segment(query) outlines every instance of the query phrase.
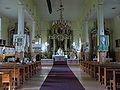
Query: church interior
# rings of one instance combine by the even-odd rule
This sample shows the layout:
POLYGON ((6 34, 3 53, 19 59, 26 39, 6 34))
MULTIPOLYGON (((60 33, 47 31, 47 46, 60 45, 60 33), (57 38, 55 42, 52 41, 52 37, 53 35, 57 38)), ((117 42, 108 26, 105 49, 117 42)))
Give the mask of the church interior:
POLYGON ((0 90, 120 90, 120 0, 0 0, 0 90))

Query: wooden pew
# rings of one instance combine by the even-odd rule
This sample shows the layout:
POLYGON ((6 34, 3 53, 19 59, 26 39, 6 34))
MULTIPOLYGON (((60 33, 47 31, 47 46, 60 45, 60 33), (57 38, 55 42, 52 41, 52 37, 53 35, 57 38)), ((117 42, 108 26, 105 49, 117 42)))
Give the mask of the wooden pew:
POLYGON ((80 65, 84 72, 88 73, 90 76, 96 79, 98 78, 98 74, 97 76, 98 72, 98 66, 101 64, 99 62, 93 61, 80 61, 80 65))
POLYGON ((24 65, 15 64, 11 63, 13 64, 10 63, 8 63, 3 65, 0 67, 0 71, 2 69, 7 70, 8 70, 8 69, 12 71, 11 74, 12 74, 11 76, 13 83, 12 81, 12 86, 13 88, 17 88, 25 81, 25 77, 24 79, 25 75, 24 71, 25 73, 25 69, 24 65))
POLYGON ((101 83, 102 84, 106 86, 107 87, 109 87, 110 85, 111 90, 117 90, 118 84, 119 83, 120 85, 120 64, 110 62, 104 63, 99 63, 94 61, 90 62, 92 61, 81 61, 80 63, 81 67, 83 70, 94 78, 96 78, 98 75, 98 79, 101 83))
POLYGON ((2 78, 2 76, 3 72, 0 72, 0 90, 3 90, 2 78))
POLYGON ((95 61, 93 61, 92 63, 91 61, 91 66, 90 70, 91 74, 90 72, 91 77, 96 79, 97 81, 98 77, 98 66, 101 64, 95 61))
POLYGON ((103 72, 104 73, 100 74, 100 78, 99 76, 100 79, 98 80, 102 80, 100 81, 102 85, 103 84, 108 87, 109 87, 110 83, 110 81, 113 77, 113 71, 117 69, 118 71, 120 69, 120 65, 119 64, 109 63, 111 64, 105 64, 99 66, 101 67, 100 71, 102 68, 103 72))
POLYGON ((98 65, 98 81, 101 82, 102 85, 102 76, 104 76, 104 68, 111 67, 112 63, 102 63, 98 65))
POLYGON ((117 88, 119 87, 120 90, 119 84, 120 86, 120 69, 114 69, 113 72, 113 77, 111 81, 110 79, 110 90, 119 90, 117 88))
MULTIPOLYGON (((41 67, 41 62, 32 62, 34 63, 27 64, 23 64, 9 63, 4 63, 0 65, 0 70, 10 70, 11 71, 11 75, 10 73, 9 78, 11 78, 10 82, 9 80, 10 84, 10 87, 13 88, 19 88, 19 86, 25 82, 25 81, 31 77, 36 73, 37 73, 38 69, 39 71, 41 67)), ((4 78, 3 76, 2 78, 4 78)))
POLYGON ((12 86, 12 80, 11 76, 12 76, 11 70, 7 69, 9 70, 4 69, 0 69, 0 73, 2 76, 2 84, 1 84, 3 88, 3 90, 12 90, 13 89, 12 86))

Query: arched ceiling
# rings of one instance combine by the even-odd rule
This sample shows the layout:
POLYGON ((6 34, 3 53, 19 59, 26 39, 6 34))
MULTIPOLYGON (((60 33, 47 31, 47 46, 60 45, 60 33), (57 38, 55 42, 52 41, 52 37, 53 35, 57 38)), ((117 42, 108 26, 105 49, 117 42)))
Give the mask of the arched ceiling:
MULTIPOLYGON (((81 7, 84 0, 62 0, 63 5, 64 9, 63 14, 63 18, 67 20, 78 20, 80 18, 80 14, 81 12, 80 11, 82 7, 81 7)), ((42 19, 49 20, 56 20, 60 18, 60 15, 58 11, 56 10, 58 10, 60 5, 60 1, 58 0, 51 0, 52 12, 52 14, 49 14, 47 6, 46 0, 40 0, 40 6, 39 10, 41 11, 41 15, 42 19)))
MULTIPOLYGON (((64 7, 64 11, 63 13, 64 19, 73 21, 81 19, 80 18, 80 14, 84 12, 81 12, 83 8, 84 11, 83 5, 85 7, 83 3, 84 3, 85 0, 62 0, 63 2, 64 7)), ((41 20, 46 20, 48 21, 55 20, 59 19, 59 12, 57 12, 57 11, 59 7, 59 0, 51 0, 52 7, 53 11, 52 14, 49 14, 47 6, 46 0, 36 0, 37 2, 38 10, 40 10, 40 15, 39 15, 41 18, 41 20)), ((4 15, 9 17, 12 18, 17 19, 17 8, 18 0, 0 0, 0 15, 4 15)), ((105 0, 104 7, 104 16, 107 18, 111 18, 109 17, 115 16, 120 14, 120 0, 105 0)), ((26 13, 26 18, 28 18, 27 14, 26 13)))
POLYGON ((110 18, 116 16, 116 15, 120 15, 120 0, 104 0, 104 15, 106 18, 110 18))

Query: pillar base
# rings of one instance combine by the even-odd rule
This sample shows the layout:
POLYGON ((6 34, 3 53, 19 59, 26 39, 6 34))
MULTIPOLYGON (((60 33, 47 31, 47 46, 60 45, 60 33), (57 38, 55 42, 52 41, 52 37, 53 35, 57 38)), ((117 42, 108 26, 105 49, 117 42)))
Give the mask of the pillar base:
POLYGON ((107 62, 106 61, 106 56, 107 52, 98 52, 98 56, 97 54, 98 60, 97 61, 101 63, 107 62))
POLYGON ((16 52, 15 57, 16 58, 20 58, 18 59, 23 60, 24 56, 24 52, 16 52))
POLYGON ((89 52, 85 52, 84 55, 85 53, 85 61, 87 61, 88 60, 89 62, 89 52))

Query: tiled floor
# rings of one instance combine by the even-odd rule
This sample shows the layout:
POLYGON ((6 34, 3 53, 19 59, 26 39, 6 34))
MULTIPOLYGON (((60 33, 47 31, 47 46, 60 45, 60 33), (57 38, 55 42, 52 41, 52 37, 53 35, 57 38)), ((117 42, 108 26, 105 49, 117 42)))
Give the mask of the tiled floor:
POLYGON ((71 65, 69 66, 74 73, 81 83, 85 88, 85 90, 107 90, 105 87, 101 86, 99 82, 93 79, 87 74, 80 69, 80 66, 76 65, 76 66, 71 65))
MULTIPOLYGON (((81 66, 74 65, 76 66, 70 65, 69 66, 76 76, 77 76, 79 80, 85 88, 85 90, 108 90, 106 89, 102 86, 100 84, 98 81, 94 80, 88 75, 81 70, 80 67, 81 66)), ((51 66, 43 66, 41 71, 37 72, 39 73, 37 74, 30 79, 24 83, 25 84, 21 86, 20 89, 17 90, 39 90, 40 87, 47 76, 51 68, 51 66)))
POLYGON ((51 69, 52 66, 48 65, 50 66, 42 66, 41 72, 40 70, 38 73, 28 80, 18 89, 16 90, 39 90, 41 85, 42 85, 43 82, 46 78, 48 74, 51 69))

